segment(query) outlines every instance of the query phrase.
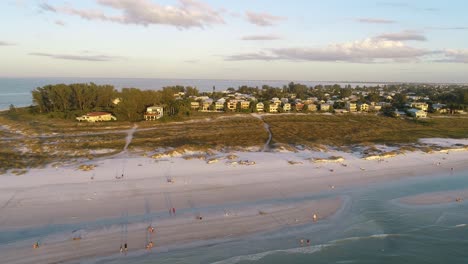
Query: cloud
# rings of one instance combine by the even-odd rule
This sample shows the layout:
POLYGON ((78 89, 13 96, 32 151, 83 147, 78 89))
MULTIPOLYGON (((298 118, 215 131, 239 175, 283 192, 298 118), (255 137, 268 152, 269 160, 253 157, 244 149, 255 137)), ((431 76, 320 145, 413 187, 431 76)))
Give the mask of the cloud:
POLYGON ((418 11, 435 12, 440 10, 438 8, 426 7, 420 7, 414 6, 408 3, 404 2, 378 2, 380 3, 376 3, 380 6, 396 8, 404 9, 408 9, 414 11, 418 11))
POLYGON ((249 22, 258 26, 264 26, 264 27, 268 26, 272 26, 276 24, 278 22, 286 19, 285 17, 277 16, 272 15, 267 13, 258 13, 247 11, 246 12, 246 17, 249 22))
POLYGON ((99 20, 125 24, 131 24, 148 26, 149 25, 167 25, 174 26, 180 29, 186 29, 194 27, 202 28, 208 25, 215 24, 220 24, 225 23, 221 15, 222 10, 215 10, 206 4, 195 0, 179 0, 179 6, 164 5, 160 5, 147 0, 95 0, 102 6, 120 11, 119 15, 109 15, 100 10, 82 9, 77 9, 70 6, 63 6, 57 7, 44 3, 38 6, 43 10, 46 11, 78 16, 84 19, 91 20, 99 20))
POLYGON ((409 40, 420 41, 427 41, 426 37, 420 33, 416 31, 410 31, 409 30, 405 31, 396 33, 387 33, 377 36, 377 38, 386 40, 395 41, 405 41, 409 40))
POLYGON ((399 61, 416 61, 425 56, 435 53, 432 51, 410 47, 399 41, 391 41, 380 39, 367 38, 363 40, 343 43, 333 44, 320 48, 287 48, 271 49, 252 53, 232 55, 225 57, 225 60, 231 61, 252 60, 263 60, 267 61, 276 60, 303 61, 327 61, 344 62, 369 63, 399 61))
POLYGON ((378 24, 392 24, 397 22, 393 20, 382 19, 378 18, 358 18, 354 21, 361 23, 378 24))
POLYGON ((61 26, 65 26, 66 25, 65 22, 64 22, 60 20, 56 20, 54 23, 57 25, 61 26))
POLYGON ((255 41, 260 40, 260 41, 271 40, 277 40, 281 39, 281 37, 276 35, 270 34, 272 35, 250 35, 242 37, 241 40, 255 41))
POLYGON ((124 58, 117 56, 111 56, 99 54, 92 55, 88 55, 88 52, 83 52, 84 54, 77 55, 63 54, 53 54, 49 53, 33 52, 28 55, 47 57, 55 59, 69 60, 82 61, 90 61, 97 62, 114 61, 119 60, 124 58))
POLYGON ((436 61, 439 62, 460 63, 468 63, 468 49, 463 50, 457 49, 447 49, 443 51, 445 58, 436 61))
POLYGON ((458 26, 460 27, 428 27, 425 29, 432 30, 468 30, 468 27, 458 26))
POLYGON ((186 60, 183 62, 191 64, 196 64, 200 62, 200 60, 196 59, 192 59, 190 60, 186 60))
POLYGON ((4 41, 0 41, 0 46, 15 46, 18 44, 9 42, 4 41))

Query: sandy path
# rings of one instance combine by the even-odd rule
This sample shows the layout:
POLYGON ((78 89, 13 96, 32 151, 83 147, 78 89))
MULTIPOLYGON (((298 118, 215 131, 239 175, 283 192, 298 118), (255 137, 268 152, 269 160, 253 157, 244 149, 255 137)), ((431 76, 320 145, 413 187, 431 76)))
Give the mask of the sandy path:
POLYGON ((126 143, 124 147, 123 152, 126 152, 133 139, 133 136, 136 131, 138 126, 136 124, 131 128, 133 129, 128 130, 126 138, 126 143))
POLYGON ((262 121, 265 129, 268 134, 269 135, 267 140, 262 150, 264 152, 268 151, 272 148, 270 148, 270 144, 272 139, 272 133, 269 124, 265 122, 261 115, 257 114, 252 114, 253 117, 257 118, 262 121))

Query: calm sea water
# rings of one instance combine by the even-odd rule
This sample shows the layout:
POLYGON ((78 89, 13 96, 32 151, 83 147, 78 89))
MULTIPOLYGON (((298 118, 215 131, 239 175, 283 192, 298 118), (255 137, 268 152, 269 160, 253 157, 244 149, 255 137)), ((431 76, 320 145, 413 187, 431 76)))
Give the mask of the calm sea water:
MULTIPOLYGON (((308 225, 293 227, 285 225, 280 231, 229 240, 207 241, 202 244, 191 245, 181 248, 157 248, 152 253, 144 252, 122 257, 118 252, 113 256, 97 259, 85 260, 81 263, 117 264, 126 263, 148 264, 165 263, 188 263, 245 264, 252 263, 259 264, 268 263, 275 264, 290 263, 294 264, 311 263, 410 263, 414 264, 441 263, 468 263, 468 202, 458 204, 417 207, 400 205, 393 200, 405 196, 429 192, 462 189, 468 188, 468 172, 460 172, 452 176, 444 175, 415 178, 367 186, 360 189, 345 190, 338 193, 347 197, 346 206, 330 220, 308 225), (297 241, 302 238, 311 239, 311 246, 301 247, 297 241)), ((20 240, 60 233, 82 228, 87 229, 102 228, 117 223, 123 219, 109 219, 77 225, 51 225, 35 229, 0 232, 0 245, 20 240)), ((326 194, 298 198, 294 200, 303 200, 337 195, 326 193, 326 194)), ((143 221, 145 216, 135 216, 124 221, 133 222, 143 221)), ((285 199, 277 202, 288 202, 294 199, 285 199)))
MULTIPOLYGON (((163 87, 168 86, 180 85, 185 86, 195 86, 201 91, 211 91, 214 85, 217 91, 221 91, 231 87, 236 88, 243 85, 256 86, 268 85, 276 87, 281 87, 291 81, 257 80, 218 80, 196 79, 162 79, 128 78, 0 78, 0 110, 8 109, 11 104, 18 106, 27 106, 32 104, 31 91, 38 87, 50 84, 57 84, 62 83, 69 84, 74 83, 93 82, 97 84, 108 84, 113 85, 119 89, 127 87, 134 87, 144 89, 150 89, 157 90, 163 87)), ((312 87, 318 84, 335 84, 336 82, 297 81, 295 81, 312 87)), ((380 83, 347 83, 337 82, 342 85, 349 84, 353 86, 360 85, 376 85, 380 83)))

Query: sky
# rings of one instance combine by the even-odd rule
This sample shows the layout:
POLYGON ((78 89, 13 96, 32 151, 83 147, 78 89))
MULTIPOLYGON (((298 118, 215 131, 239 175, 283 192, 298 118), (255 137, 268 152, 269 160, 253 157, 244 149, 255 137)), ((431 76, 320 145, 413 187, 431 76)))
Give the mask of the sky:
POLYGON ((197 0, 1 0, 0 5, 0 77, 96 77, 206 79, 341 81, 468 83, 468 1, 462 0, 435 1, 363 0, 358 1, 338 0, 233 0, 229 1, 197 0))

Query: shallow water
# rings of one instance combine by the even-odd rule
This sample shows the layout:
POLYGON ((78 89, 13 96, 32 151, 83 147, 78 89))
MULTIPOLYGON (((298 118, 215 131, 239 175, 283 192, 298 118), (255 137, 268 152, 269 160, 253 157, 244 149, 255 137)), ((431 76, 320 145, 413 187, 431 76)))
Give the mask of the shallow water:
POLYGON ((349 198, 345 208, 331 219, 320 223, 296 227, 285 226, 282 230, 271 233, 251 236, 239 239, 224 241, 217 241, 207 244, 176 249, 157 249, 151 253, 144 253, 134 256, 110 258, 90 261, 96 263, 214 263, 219 264, 242 263, 371 263, 468 263, 468 203, 417 207, 398 204, 394 199, 426 192, 450 190, 468 188, 468 173, 464 172, 451 176, 421 177, 368 186, 342 192, 349 198), (301 247, 298 241, 302 238, 311 240, 311 245, 301 247))

